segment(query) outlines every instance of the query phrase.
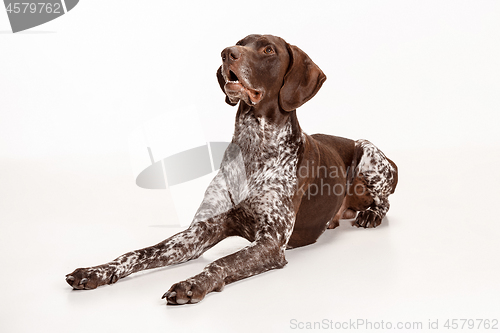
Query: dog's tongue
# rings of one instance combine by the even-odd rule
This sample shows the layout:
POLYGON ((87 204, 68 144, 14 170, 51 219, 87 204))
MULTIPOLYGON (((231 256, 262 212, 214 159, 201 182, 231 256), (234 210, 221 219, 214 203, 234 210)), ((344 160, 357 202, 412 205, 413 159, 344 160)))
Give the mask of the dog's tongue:
POLYGON ((245 93, 253 104, 257 104, 262 98, 262 94, 256 90, 250 89, 245 87, 238 81, 229 81, 225 84, 224 88, 229 97, 236 97, 242 99, 244 93, 245 93))

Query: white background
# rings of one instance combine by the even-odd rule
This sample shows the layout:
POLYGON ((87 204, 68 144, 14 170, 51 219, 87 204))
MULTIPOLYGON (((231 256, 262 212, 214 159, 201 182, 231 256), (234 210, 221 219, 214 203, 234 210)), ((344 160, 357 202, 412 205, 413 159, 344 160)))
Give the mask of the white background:
POLYGON ((84 0, 65 16, 25 32, 12 35, 5 10, 0 12, 0 332, 58 331, 83 332, 294 331, 291 319, 300 322, 365 320, 391 322, 421 321, 426 329, 430 318, 442 327, 447 319, 500 319, 499 219, 496 215, 500 183, 497 170, 500 160, 499 112, 500 108, 500 3, 496 1, 208 1, 108 1, 84 0), (371 140, 399 165, 400 181, 387 217, 379 228, 367 230, 354 229, 347 223, 325 233, 315 245, 287 252, 287 267, 229 285, 222 293, 213 293, 195 306, 166 307, 160 297, 174 283, 198 273, 209 262, 246 244, 235 239, 224 242, 196 261, 174 267, 141 273, 93 291, 72 291, 63 278, 74 269, 103 263, 131 250, 151 245, 181 230, 168 225, 177 218, 169 192, 139 189, 134 182, 128 138, 137 126, 171 110, 196 107, 208 141, 230 140, 236 108, 226 105, 215 76, 222 49, 251 33, 275 34, 303 49, 329 77, 317 96, 297 111, 303 130, 371 140))

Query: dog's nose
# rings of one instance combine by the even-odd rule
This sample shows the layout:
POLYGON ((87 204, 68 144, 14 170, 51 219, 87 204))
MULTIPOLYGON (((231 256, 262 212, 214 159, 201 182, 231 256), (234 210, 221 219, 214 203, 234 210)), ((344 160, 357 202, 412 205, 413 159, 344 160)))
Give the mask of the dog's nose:
POLYGON ((223 62, 227 62, 225 61, 231 62, 236 61, 240 58, 241 54, 237 47, 233 46, 234 47, 229 47, 223 50, 221 54, 221 55, 223 62))

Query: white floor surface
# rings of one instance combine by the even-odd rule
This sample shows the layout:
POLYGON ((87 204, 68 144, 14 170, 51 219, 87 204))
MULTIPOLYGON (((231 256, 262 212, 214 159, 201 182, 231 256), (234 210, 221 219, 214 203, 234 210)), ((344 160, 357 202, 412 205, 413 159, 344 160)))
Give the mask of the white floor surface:
POLYGON ((134 185, 121 167, 128 156, 117 156, 92 160, 3 160, 1 164, 0 212, 7 220, 2 221, 0 279, 2 290, 0 309, 0 332, 11 332, 281 332, 306 330, 309 325, 321 325, 322 329, 353 322, 369 321, 374 325, 412 325, 421 323, 422 329, 406 329, 402 331, 424 331, 438 319, 441 329, 448 319, 499 319, 500 273, 498 262, 500 225, 495 215, 500 181, 493 168, 500 162, 499 150, 471 149, 458 151, 404 151, 386 152, 400 167, 400 184, 391 199, 391 208, 381 227, 365 230, 351 227, 347 221, 335 230, 327 230, 315 245, 287 251, 288 265, 283 269, 269 272, 227 286, 223 292, 210 294, 199 304, 176 307, 167 305, 159 298, 174 283, 196 274, 208 263, 245 245, 246 241, 235 238, 224 241, 197 260, 172 267, 144 272, 126 278, 115 284, 90 291, 74 291, 66 283, 63 276, 76 268, 103 263, 127 251, 151 245, 181 230, 166 224, 169 218, 166 191, 142 190, 134 185))

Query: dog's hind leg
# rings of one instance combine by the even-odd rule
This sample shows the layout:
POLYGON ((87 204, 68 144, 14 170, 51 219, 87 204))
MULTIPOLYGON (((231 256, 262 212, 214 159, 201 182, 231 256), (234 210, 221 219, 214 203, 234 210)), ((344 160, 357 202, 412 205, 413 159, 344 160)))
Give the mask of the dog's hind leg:
POLYGON ((360 211, 352 225, 359 227, 368 228, 377 227, 388 212, 390 206, 388 196, 394 192, 398 181, 397 170, 397 166, 390 160, 375 146, 370 142, 366 140, 359 140, 355 142, 357 159, 355 160, 356 166, 354 171, 355 179, 351 191, 357 192, 360 189, 356 186, 361 186, 363 193, 357 193, 352 197, 358 200, 364 199, 364 207, 348 207, 360 211))
POLYGON ((374 228, 380 225, 387 212, 389 208, 389 202, 386 198, 384 204, 373 204, 365 210, 358 213, 356 217, 355 221, 353 221, 353 226, 367 228, 374 228))

